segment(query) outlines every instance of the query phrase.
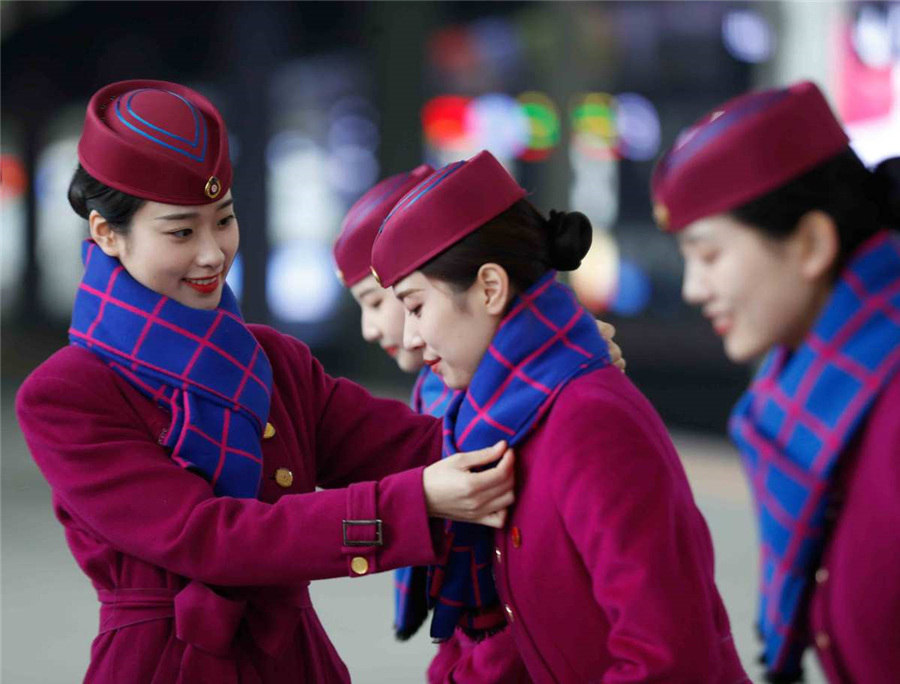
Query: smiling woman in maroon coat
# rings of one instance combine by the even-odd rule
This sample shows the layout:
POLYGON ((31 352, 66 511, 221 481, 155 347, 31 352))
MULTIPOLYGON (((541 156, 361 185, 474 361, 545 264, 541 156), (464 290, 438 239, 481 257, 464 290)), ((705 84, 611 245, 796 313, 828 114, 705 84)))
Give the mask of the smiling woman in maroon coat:
POLYGON ((266 327, 245 324, 225 280, 239 241, 225 126, 215 108, 198 93, 174 83, 129 80, 102 88, 90 101, 69 198, 74 209, 89 222, 91 239, 84 244, 85 275, 76 295, 69 344, 32 372, 17 395, 17 413, 31 453, 52 488, 54 508, 74 556, 99 593, 100 623, 86 682, 342 682, 350 678, 317 619, 306 589, 311 579, 359 575, 434 561, 441 538, 430 516, 501 526, 512 497, 511 453, 500 445, 440 462, 440 423, 429 416, 417 416, 399 402, 374 399, 355 384, 327 376, 304 344, 266 327), (482 473, 469 470, 502 457, 499 468, 482 473))
POLYGON ((803 651, 813 645, 831 682, 894 682, 900 672, 900 573, 897 568, 900 536, 900 290, 900 158, 882 162, 873 174, 863 165, 819 89, 808 81, 787 87, 747 93, 722 104, 684 132, 656 166, 653 179, 655 213, 662 229, 676 233, 685 262, 683 296, 687 302, 702 307, 732 361, 745 362, 766 355, 755 380, 733 411, 730 432, 740 450, 755 499, 760 533, 760 588, 758 626, 763 643, 763 659, 770 681, 801 681, 803 651))
POLYGON ((711 540, 676 453, 656 412, 624 375, 611 366, 607 348, 591 317, 555 278, 556 270, 576 269, 590 244, 590 226, 584 215, 552 212, 548 221, 525 199, 525 192, 487 151, 474 157, 442 168, 402 198, 384 223, 372 251, 373 271, 384 286, 391 286, 407 310, 403 346, 422 351, 425 363, 458 393, 444 416, 444 455, 504 438, 517 449, 516 502, 502 531, 464 523, 448 524, 445 552, 431 571, 428 594, 434 609, 430 635, 447 640, 458 630, 477 638, 508 626, 532 679, 538 682, 746 682, 732 642, 728 620, 714 583, 711 540))

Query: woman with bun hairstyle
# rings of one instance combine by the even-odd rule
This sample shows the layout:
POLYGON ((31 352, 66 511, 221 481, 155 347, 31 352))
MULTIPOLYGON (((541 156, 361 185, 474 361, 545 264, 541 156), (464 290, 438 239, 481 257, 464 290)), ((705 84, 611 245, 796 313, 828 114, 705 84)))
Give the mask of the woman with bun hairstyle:
POLYGON ((512 497, 511 453, 502 444, 441 460, 440 422, 414 413, 400 402, 375 399, 355 384, 328 376, 303 343, 265 327, 245 323, 225 279, 239 240, 225 125, 216 109, 196 91, 163 81, 124 81, 101 88, 90 100, 69 195, 73 208, 89 222, 91 239, 84 243, 85 274, 77 292, 67 346, 36 368, 17 395, 17 414, 30 451, 51 487, 54 508, 75 559, 96 588, 100 605, 99 633, 92 645, 87 682, 347 682, 350 676, 315 615, 307 589, 310 579, 355 576, 434 561, 441 550, 440 517, 501 526, 512 497), (499 458, 499 467, 482 473, 470 470, 499 458))
POLYGON ((384 287, 391 287, 406 309, 404 346, 422 350, 424 362, 457 392, 444 417, 444 454, 503 438, 516 449, 516 501, 502 530, 455 523, 448 525, 444 556, 429 572, 429 594, 434 610, 430 630, 435 639, 449 639, 457 629, 476 640, 507 626, 533 680, 537 682, 746 682, 734 648, 727 617, 713 580, 713 552, 707 527, 693 499, 679 459, 656 412, 625 376, 610 365, 607 347, 590 314, 579 305, 570 290, 555 281, 556 271, 576 269, 590 244, 591 226, 582 214, 552 212, 548 221, 525 198, 526 193, 487 151, 437 171, 400 200, 383 224, 372 250, 373 271, 384 287))
POLYGON ((758 625, 768 682, 800 682, 802 654, 813 644, 830 682, 896 682, 900 668, 900 458, 900 235, 900 159, 888 160, 870 173, 848 145, 848 139, 816 85, 805 81, 789 87, 745 94, 720 106, 689 129, 661 159, 653 175, 653 196, 660 227, 676 234, 685 262, 683 297, 703 309, 733 362, 746 362, 765 355, 755 379, 733 410, 729 431, 739 449, 756 503, 761 551, 758 625))
MULTIPOLYGON (((405 309, 390 290, 382 288, 371 273, 371 248, 379 227, 399 199, 435 171, 429 165, 422 165, 410 171, 386 178, 365 193, 348 211, 333 249, 338 276, 360 307, 362 336, 367 341, 378 345, 396 362, 399 369, 406 373, 418 373, 413 389, 410 404, 414 411, 441 418, 454 394, 423 362, 421 350, 408 350, 402 346, 405 309)), ((428 671, 429 682, 451 682, 480 684, 486 682, 502 682, 510 684, 529 681, 523 664, 507 629, 479 642, 457 635, 439 645, 439 651, 428 671)), ((407 640, 416 633, 427 616, 425 585, 426 566, 400 568, 395 571, 395 608, 394 628, 398 639, 407 640)))
MULTIPOLYGON (((442 417, 454 394, 432 370, 424 364, 421 349, 407 349, 402 346, 405 309, 390 289, 382 288, 371 273, 371 248, 379 227, 401 197, 435 171, 429 165, 421 165, 411 171, 387 177, 365 193, 348 211, 333 249, 338 276, 360 307, 362 336, 369 342, 377 344, 395 360, 400 370, 408 373, 418 372, 410 403, 415 412, 442 417)), ((458 630, 448 639, 440 643, 439 651, 429 670, 429 682, 504 682, 529 681, 508 630, 504 630, 478 642, 458 630)), ((427 616, 425 583, 426 567, 397 569, 396 573, 395 630, 399 639, 406 640, 416 633, 427 616)), ((613 364, 624 371, 626 365, 620 348, 613 340, 615 327, 598 319, 597 324, 608 345, 613 364)))

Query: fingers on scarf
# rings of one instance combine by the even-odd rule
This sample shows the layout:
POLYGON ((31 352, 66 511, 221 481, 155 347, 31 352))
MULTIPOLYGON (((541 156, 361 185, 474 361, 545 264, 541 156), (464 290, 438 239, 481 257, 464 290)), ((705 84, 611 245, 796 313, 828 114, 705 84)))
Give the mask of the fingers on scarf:
POLYGON ((622 354, 621 348, 616 344, 610 341, 609 346, 609 351, 611 360, 614 366, 624 372, 626 368, 626 361, 622 354))
POLYGON ((616 328, 611 324, 601 320, 597 319, 597 323, 599 331, 602 336, 608 343, 612 342, 616 332, 616 328))
POLYGON ((512 480, 504 481, 489 489, 480 491, 474 498, 475 502, 474 512, 476 516, 492 512, 504 507, 511 505, 515 499, 512 480))
POLYGON ((495 467, 480 471, 471 473, 473 491, 481 493, 498 488, 511 489, 514 483, 514 453, 512 449, 507 448, 495 467))
POLYGON ((461 452, 455 455, 460 466, 467 469, 488 465, 500 459, 507 446, 505 440, 501 440, 493 445, 479 450, 468 452, 461 452))
POLYGON ((486 515, 475 521, 479 524, 496 529, 502 529, 505 525, 508 513, 506 507, 493 513, 486 515))

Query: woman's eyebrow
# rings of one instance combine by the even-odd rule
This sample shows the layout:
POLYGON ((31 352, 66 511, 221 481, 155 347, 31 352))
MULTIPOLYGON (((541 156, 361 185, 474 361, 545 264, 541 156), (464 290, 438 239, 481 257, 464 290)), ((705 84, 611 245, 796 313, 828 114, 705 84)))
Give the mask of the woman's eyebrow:
MULTIPOLYGON (((155 220, 183 220, 191 218, 195 218, 200 214, 197 212, 183 212, 181 213, 171 214, 155 217, 155 220)), ((220 211, 233 204, 234 200, 231 198, 220 204, 216 209, 216 211, 220 211)))
POLYGON ((394 294, 396 297, 402 301, 406 297, 411 294, 420 290, 422 288, 410 288, 394 294))

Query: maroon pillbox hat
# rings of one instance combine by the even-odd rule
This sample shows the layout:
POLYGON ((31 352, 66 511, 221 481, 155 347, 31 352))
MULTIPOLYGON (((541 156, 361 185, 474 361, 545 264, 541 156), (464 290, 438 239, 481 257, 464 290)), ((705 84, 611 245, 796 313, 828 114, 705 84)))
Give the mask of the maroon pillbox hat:
POLYGON ((470 159, 450 164, 435 172, 400 199, 379 230, 372 248, 372 272, 384 288, 391 286, 510 207, 527 194, 489 151, 483 151, 470 159))
POLYGON ((370 274, 372 246, 379 228, 384 220, 400 199, 409 191, 435 171, 430 165, 423 164, 411 171, 391 176, 381 181, 365 193, 349 210, 342 224, 341 230, 333 248, 333 254, 338 270, 338 277, 345 286, 351 287, 370 274))
POLYGON ((228 149, 227 131, 220 113, 206 98, 189 88, 170 82, 150 80, 130 80, 110 84, 97 91, 89 102, 82 135, 78 147, 78 157, 83 168, 97 180, 119 191, 147 200, 176 205, 199 205, 211 202, 227 193, 232 181, 232 171, 228 149))
POLYGON ((676 232, 698 219, 734 209, 773 190, 808 171, 847 148, 849 140, 819 89, 812 82, 802 82, 786 88, 747 93, 724 103, 681 134, 673 147, 659 161, 654 170, 651 185, 656 220, 663 230, 676 232))

